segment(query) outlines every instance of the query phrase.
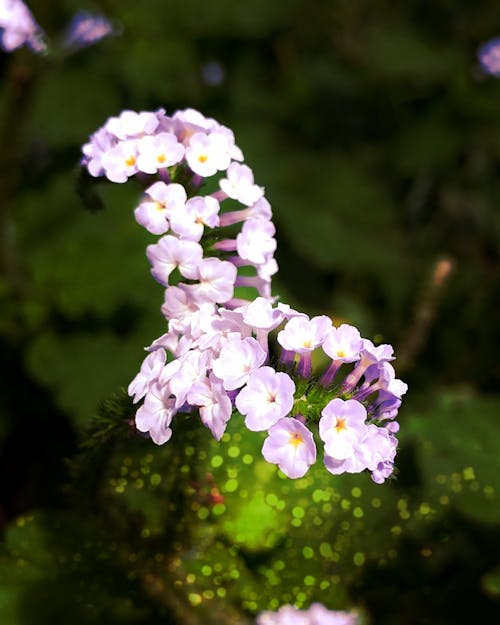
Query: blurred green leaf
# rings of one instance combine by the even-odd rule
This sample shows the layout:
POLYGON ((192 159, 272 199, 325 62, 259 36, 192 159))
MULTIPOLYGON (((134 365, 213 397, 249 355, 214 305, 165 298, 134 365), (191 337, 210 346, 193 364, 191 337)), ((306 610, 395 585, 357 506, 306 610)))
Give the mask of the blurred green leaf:
POLYGON ((500 403, 499 397, 460 396, 449 392, 432 398, 432 406, 412 416, 406 430, 415 436, 421 471, 424 478, 426 491, 434 498, 453 505, 463 513, 474 520, 486 523, 500 523, 500 508, 498 500, 500 489, 500 428, 497 416, 500 403))

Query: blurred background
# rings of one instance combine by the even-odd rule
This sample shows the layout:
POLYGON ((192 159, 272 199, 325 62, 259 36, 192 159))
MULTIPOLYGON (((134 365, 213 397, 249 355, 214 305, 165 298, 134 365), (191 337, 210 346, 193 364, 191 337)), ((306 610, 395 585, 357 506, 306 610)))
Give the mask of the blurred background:
POLYGON ((104 2, 33 0, 28 4, 53 45, 47 58, 25 49, 0 54, 0 233, 2 253, 0 284, 0 486, 0 624, 5 625, 124 625, 252 623, 257 612, 291 602, 301 608, 319 600, 332 609, 358 609, 367 625, 437 625, 500 622, 500 518, 499 323, 500 81, 482 71, 476 57, 477 46, 500 34, 500 6, 494 1, 408 0, 404 3, 337 0, 289 1, 111 0, 104 2), (109 117, 124 109, 155 110, 163 106, 170 113, 190 106, 230 127, 273 207, 280 269, 273 291, 303 310, 359 326, 363 336, 396 346, 396 372, 411 386, 402 407, 397 479, 378 487, 368 475, 332 476, 319 465, 298 481, 283 479, 260 456, 262 437, 232 424, 221 443, 211 442, 209 433, 176 430, 170 443, 160 448, 126 430, 113 437, 114 419, 123 424, 134 414, 120 390, 128 385, 143 359, 143 347, 162 332, 162 289, 151 279, 144 249, 153 239, 132 217, 139 193, 134 184, 81 187, 78 172, 81 145, 109 117), (106 16, 115 32, 93 46, 72 52, 61 48, 64 28, 79 9, 106 16), (100 401, 100 427, 89 430, 100 401))

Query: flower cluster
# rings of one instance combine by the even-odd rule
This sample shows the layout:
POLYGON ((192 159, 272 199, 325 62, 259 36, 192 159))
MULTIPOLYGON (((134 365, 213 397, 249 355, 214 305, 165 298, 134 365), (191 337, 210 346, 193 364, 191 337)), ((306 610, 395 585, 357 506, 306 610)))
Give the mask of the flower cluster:
POLYGON ((220 439, 235 409, 243 416, 248 430, 268 432, 261 452, 266 460, 277 465, 290 478, 302 477, 316 460, 316 444, 312 430, 316 430, 323 445, 325 467, 333 474, 370 470, 374 482, 381 483, 392 474, 397 444, 395 434, 399 428, 396 417, 406 385, 396 378, 392 364, 392 348, 387 345, 375 346, 352 326, 334 327, 330 319, 324 316, 309 318, 285 305, 259 297, 249 304, 231 309, 207 303, 195 311, 182 310, 180 316, 171 318, 168 332, 153 343, 140 371, 128 388, 135 402, 145 399, 135 418, 139 431, 149 432, 152 440, 161 445, 171 437, 171 422, 177 413, 191 413, 198 411, 202 422, 209 428, 216 439, 220 439), (311 354, 317 348, 329 362, 319 378, 311 373, 311 354), (279 357, 273 356, 270 347, 276 343, 281 347, 279 357), (174 360, 167 362, 166 351, 174 355, 174 360))
POLYGON ((275 229, 271 219, 271 206, 264 196, 264 189, 255 184, 252 170, 241 162, 244 156, 236 145, 232 131, 191 108, 168 117, 163 110, 152 112, 123 111, 120 116, 111 118, 91 138, 83 148, 83 164, 92 176, 104 176, 113 182, 122 183, 135 174, 145 187, 144 196, 135 210, 136 221, 154 235, 164 235, 157 243, 148 247, 147 253, 153 277, 166 288, 163 312, 169 321, 181 305, 188 313, 207 303, 233 303, 234 287, 254 287, 261 296, 270 297, 271 276, 278 270, 273 254, 276 248, 275 229), (199 193, 206 179, 219 175, 217 190, 207 195, 199 193), (175 269, 187 281, 170 286, 170 276, 175 269))
POLYGON ((308 317, 271 297, 271 277, 278 268, 273 256, 276 245, 270 207, 262 188, 256 185, 230 130, 190 109, 167 116, 164 111, 136 113, 130 110, 108 120, 83 148, 83 164, 92 176, 103 176, 120 184, 133 175, 144 185, 144 195, 134 212, 137 222, 160 239, 146 249, 153 277, 166 289, 161 310, 168 324, 167 332, 149 345, 148 354, 128 390, 138 407, 135 422, 138 430, 148 434, 157 445, 169 441, 175 416, 195 413, 218 441, 222 436, 231 417, 238 412, 249 430, 267 432, 261 454, 290 478, 301 478, 316 460, 317 442, 322 441, 324 465, 331 474, 369 470, 374 481, 380 484, 392 474, 399 426, 395 419, 407 386, 396 378, 392 365, 393 351, 390 345, 375 346, 350 325, 334 326, 329 316, 308 317), (207 194, 201 193, 207 177, 216 176, 217 190, 207 194), (256 296, 246 299, 234 293, 236 287, 256 288, 256 296), (313 352, 326 365, 313 372, 313 352))
POLYGON ((357 614, 341 611, 334 611, 326 609, 321 603, 313 603, 308 610, 300 610, 290 605, 282 606, 277 612, 267 611, 262 612, 257 618, 256 625, 357 625, 358 619, 357 614))
POLYGON ((0 45, 4 50, 9 52, 22 46, 27 45, 36 52, 43 52, 46 46, 43 40, 44 35, 27 6, 20 0, 0 0, 0 45))

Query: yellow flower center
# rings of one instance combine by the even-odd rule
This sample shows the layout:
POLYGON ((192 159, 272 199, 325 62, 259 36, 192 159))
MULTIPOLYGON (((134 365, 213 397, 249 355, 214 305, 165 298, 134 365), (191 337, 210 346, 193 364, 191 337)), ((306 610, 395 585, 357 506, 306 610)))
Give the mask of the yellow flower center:
POLYGON ((295 432, 290 434, 289 444, 294 445, 292 446, 297 447, 300 445, 304 443, 303 439, 300 434, 295 432))
POLYGON ((336 354, 338 358, 342 358, 346 356, 346 354, 344 350, 338 349, 340 350, 337 350, 336 354))
POLYGON ((130 167, 134 166, 136 162, 136 160, 135 156, 130 155, 125 161, 125 164, 130 167))
POLYGON ((345 423, 345 419, 341 419, 337 418, 336 423, 336 424, 334 427, 337 432, 338 433, 342 432, 342 431, 347 429, 347 427, 345 423))
POLYGON ((208 160, 208 156, 203 154, 198 156, 198 160, 200 163, 204 163, 208 160))
POLYGON ((163 164, 166 160, 166 156, 163 154, 159 154, 157 157, 157 159, 158 163, 163 164))

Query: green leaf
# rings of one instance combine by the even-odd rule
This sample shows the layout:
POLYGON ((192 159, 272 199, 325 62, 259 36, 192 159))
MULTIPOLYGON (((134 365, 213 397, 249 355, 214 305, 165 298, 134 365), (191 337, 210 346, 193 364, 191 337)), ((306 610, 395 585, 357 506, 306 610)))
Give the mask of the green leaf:
POLYGON ((425 481, 425 491, 435 500, 450 503, 463 513, 474 520, 489 523, 500 523, 499 493, 500 489, 500 425, 498 419, 498 411, 500 407, 500 398, 476 396, 472 394, 463 395, 443 392, 441 396, 431 398, 429 409, 416 412, 407 424, 405 437, 411 435, 415 438, 421 471, 425 481))

